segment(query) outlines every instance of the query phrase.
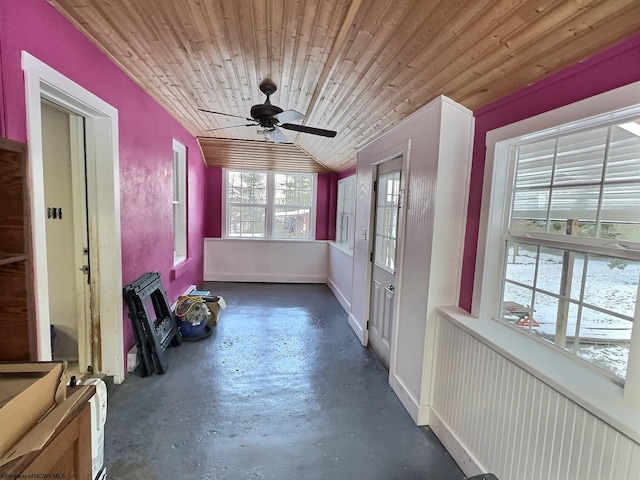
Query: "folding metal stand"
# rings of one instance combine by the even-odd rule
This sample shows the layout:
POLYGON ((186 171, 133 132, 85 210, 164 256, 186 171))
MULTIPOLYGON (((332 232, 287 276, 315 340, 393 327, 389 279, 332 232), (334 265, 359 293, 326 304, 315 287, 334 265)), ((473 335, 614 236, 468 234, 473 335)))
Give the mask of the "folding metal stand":
POLYGON ((183 342, 170 309, 158 272, 149 272, 123 288, 123 292, 128 308, 137 345, 143 376, 149 376, 155 372, 162 374, 167 371, 168 365, 165 355, 165 351, 170 345, 177 346, 183 342))

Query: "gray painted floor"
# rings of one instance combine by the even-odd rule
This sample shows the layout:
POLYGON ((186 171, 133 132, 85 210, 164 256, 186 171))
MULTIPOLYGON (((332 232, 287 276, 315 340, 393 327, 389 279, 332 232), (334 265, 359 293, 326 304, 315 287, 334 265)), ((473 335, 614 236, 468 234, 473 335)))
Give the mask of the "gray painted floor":
POLYGON ((207 282, 201 287, 224 297, 228 305, 210 338, 168 349, 169 372, 144 378, 131 373, 123 384, 110 390, 105 437, 105 460, 109 479, 230 479, 297 479, 463 480, 464 475, 429 429, 416 426, 388 385, 386 372, 369 349, 363 348, 347 323, 347 316, 326 285, 219 283, 207 282))

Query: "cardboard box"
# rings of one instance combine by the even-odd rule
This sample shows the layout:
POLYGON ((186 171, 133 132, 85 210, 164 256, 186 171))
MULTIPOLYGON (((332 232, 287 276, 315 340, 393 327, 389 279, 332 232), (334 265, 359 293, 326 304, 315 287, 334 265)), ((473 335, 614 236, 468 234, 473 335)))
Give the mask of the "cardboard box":
POLYGON ((95 385, 86 384, 79 386, 73 388, 69 397, 64 400, 47 413, 43 418, 3 455, 0 459, 0 474, 4 465, 25 455, 33 451, 41 450, 49 440, 57 429, 83 397, 87 391, 93 390, 95 393, 95 385))
POLYGON ((30 431, 55 407, 66 399, 66 363, 56 362, 40 362, 30 363, 0 363, 0 426, 0 457, 4 457, 6 453, 30 431))
POLYGON ((222 297, 218 296, 214 296, 212 297, 208 297, 206 303, 207 306, 211 312, 211 316, 207 323, 211 325, 215 325, 218 323, 220 316, 220 310, 226 308, 226 303, 222 297))

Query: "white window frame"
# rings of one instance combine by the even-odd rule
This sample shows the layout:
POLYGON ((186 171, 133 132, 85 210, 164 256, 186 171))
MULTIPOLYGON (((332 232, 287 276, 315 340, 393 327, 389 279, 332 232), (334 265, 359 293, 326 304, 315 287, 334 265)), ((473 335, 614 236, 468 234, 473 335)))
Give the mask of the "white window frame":
MULTIPOLYGON (((511 124, 487 133, 485 170, 480 228, 478 238, 478 251, 474 284, 472 315, 482 319, 495 319, 499 310, 503 260, 503 225, 505 221, 505 202, 510 202, 510 164, 513 145, 540 137, 583 129, 590 129, 604 123, 622 123, 640 116, 640 82, 638 82, 511 124)), ((637 409, 640 404, 640 327, 633 329, 625 384, 622 386, 624 403, 637 409)), ((555 361, 583 364, 568 354, 556 356, 555 361)), ((636 307, 634 323, 640 322, 640 309, 636 307)), ((540 373, 553 377, 554 373, 549 371, 540 373)), ((511 328, 502 322, 503 328, 511 328)), ((612 383, 603 376, 604 381, 612 383)), ((550 356, 553 349, 549 348, 550 356)))
POLYGON ((267 199, 265 215, 265 237, 232 237, 228 235, 229 179, 229 172, 243 171, 240 169, 231 169, 223 168, 224 187, 222 190, 223 194, 222 201, 222 237, 229 240, 238 240, 263 241, 267 240, 278 241, 294 241, 298 242, 315 240, 316 230, 317 183, 317 174, 314 173, 302 172, 268 171, 260 170, 245 170, 248 172, 266 174, 267 178, 267 199), (289 175, 294 174, 307 174, 312 176, 312 199, 310 207, 309 232, 309 238, 282 238, 273 236, 273 230, 275 211, 275 174, 289 175))
POLYGON ((172 200, 173 210, 174 242, 174 265, 177 265, 187 259, 187 219, 186 192, 187 188, 186 175, 186 146, 174 139, 172 143, 173 159, 173 196, 172 200))
POLYGON ((350 251, 354 249, 355 229, 355 175, 338 180, 336 216, 336 226, 335 243, 350 251))

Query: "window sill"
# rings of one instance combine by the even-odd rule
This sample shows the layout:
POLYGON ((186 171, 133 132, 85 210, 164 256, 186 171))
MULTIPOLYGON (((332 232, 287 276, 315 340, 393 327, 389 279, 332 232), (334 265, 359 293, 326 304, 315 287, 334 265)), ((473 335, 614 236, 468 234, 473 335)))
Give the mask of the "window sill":
POLYGON ((178 263, 175 264, 171 270, 171 279, 175 280, 181 277, 190 270, 190 267, 192 262, 192 258, 184 258, 181 260, 178 259, 178 263))
POLYGON ((353 257, 353 249, 348 247, 345 243, 339 243, 332 241, 327 242, 334 248, 341 251, 350 256, 353 257))
POLYGON ((438 308, 439 314, 483 343, 602 420, 635 441, 640 443, 640 405, 631 405, 632 402, 623 400, 623 388, 604 376, 583 366, 562 354, 494 320, 482 320, 474 317, 462 309, 455 307, 438 308))
POLYGON ((214 238, 208 237, 204 240, 211 241, 221 241, 244 242, 263 242, 284 243, 288 242, 293 243, 326 243, 326 240, 296 239, 277 239, 255 238, 241 237, 243 238, 214 238))

